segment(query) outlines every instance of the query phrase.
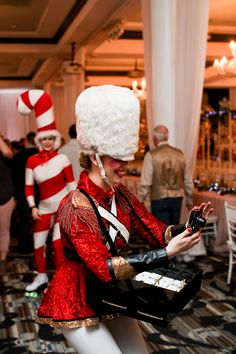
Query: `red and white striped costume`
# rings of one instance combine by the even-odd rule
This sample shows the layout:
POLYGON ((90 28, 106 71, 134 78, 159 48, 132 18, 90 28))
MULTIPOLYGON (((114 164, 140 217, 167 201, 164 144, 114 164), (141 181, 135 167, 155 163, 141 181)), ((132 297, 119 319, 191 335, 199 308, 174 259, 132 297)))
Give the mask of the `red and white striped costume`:
POLYGON ((75 188, 76 184, 74 180, 71 164, 66 155, 58 154, 54 151, 41 151, 40 153, 32 156, 28 159, 26 167, 26 182, 25 191, 28 203, 30 207, 35 206, 34 189, 34 181, 36 181, 38 185, 40 194, 40 200, 38 208, 40 212, 41 216, 40 220, 35 220, 34 231, 34 238, 35 258, 37 269, 39 273, 46 273, 46 263, 45 250, 46 242, 49 231, 54 223, 52 242, 53 240, 53 244, 56 268, 60 263, 61 259, 63 259, 63 251, 61 245, 59 227, 56 221, 54 225, 55 214, 60 202, 67 193, 75 188))
POLYGON ((38 130, 35 141, 40 150, 39 154, 31 156, 27 161, 26 170, 26 184, 25 191, 28 202, 31 208, 35 206, 34 189, 34 180, 39 185, 40 201, 38 208, 40 215, 40 219, 35 220, 34 231, 34 239, 35 259, 38 273, 46 273, 46 265, 45 248, 47 237, 50 229, 54 223, 52 243, 54 251, 55 266, 58 266, 63 258, 63 252, 61 244, 59 228, 58 224, 55 219, 55 215, 60 202, 67 193, 75 188, 76 184, 74 180, 71 163, 65 155, 58 154, 54 151, 59 148, 61 141, 61 135, 56 129, 52 101, 50 96, 42 90, 34 89, 27 91, 20 95, 17 103, 19 114, 27 115, 34 110, 38 130), (55 139, 53 149, 49 151, 44 151, 41 144, 41 140, 52 135, 55 139))

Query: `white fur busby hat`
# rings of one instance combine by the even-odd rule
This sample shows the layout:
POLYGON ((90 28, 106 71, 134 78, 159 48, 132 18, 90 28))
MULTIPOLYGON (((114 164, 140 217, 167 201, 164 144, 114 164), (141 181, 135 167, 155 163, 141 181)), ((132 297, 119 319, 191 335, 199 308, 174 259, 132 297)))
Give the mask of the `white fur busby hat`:
POLYGON ((77 137, 83 153, 87 154, 96 153, 100 155, 108 155, 117 159, 125 161, 129 161, 134 159, 134 154, 137 150, 138 144, 140 105, 139 101, 132 90, 124 87, 109 85, 91 87, 83 91, 77 99, 75 108, 77 121, 76 123, 77 129, 77 137))
POLYGON ((37 89, 31 89, 21 94, 17 102, 17 107, 20 114, 24 115, 28 114, 34 109, 36 120, 37 128, 37 133, 35 138, 35 142, 38 147, 41 148, 40 139, 50 136, 54 136, 55 138, 54 150, 56 150, 60 147, 61 143, 61 134, 56 130, 56 126, 54 117, 53 106, 51 98, 45 91, 37 89))

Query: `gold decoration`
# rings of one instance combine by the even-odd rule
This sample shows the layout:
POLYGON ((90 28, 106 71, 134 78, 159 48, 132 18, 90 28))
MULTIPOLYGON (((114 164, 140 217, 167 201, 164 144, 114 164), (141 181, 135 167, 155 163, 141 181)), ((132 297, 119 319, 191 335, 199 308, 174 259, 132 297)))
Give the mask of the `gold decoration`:
POLYGON ((174 225, 171 225, 167 227, 164 234, 165 242, 167 246, 168 244, 172 238, 171 227, 174 225))
POLYGON ((139 98, 140 102, 140 128, 139 135, 138 150, 136 154, 135 155, 135 159, 142 160, 148 148, 148 133, 147 129, 146 110, 146 100, 141 98, 139 98))
POLYGON ((122 257, 113 257, 111 258, 112 264, 112 266, 116 279, 123 280, 124 280, 136 274, 137 273, 131 265, 122 257))
POLYGON ((55 321, 51 318, 46 318, 38 316, 36 317, 35 322, 39 324, 46 324, 56 328, 74 328, 87 327, 91 327, 97 325, 101 322, 108 320, 114 319, 114 318, 118 317, 118 314, 109 314, 107 315, 103 315, 100 317, 88 318, 79 320, 63 321, 55 321))

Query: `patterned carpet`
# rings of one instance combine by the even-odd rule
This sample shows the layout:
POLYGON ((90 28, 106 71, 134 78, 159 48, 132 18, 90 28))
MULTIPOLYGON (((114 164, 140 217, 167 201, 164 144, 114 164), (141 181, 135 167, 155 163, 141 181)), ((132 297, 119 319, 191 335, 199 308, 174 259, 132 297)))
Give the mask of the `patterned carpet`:
MULTIPOLYGON (((218 353, 236 353, 236 268, 230 287, 226 283, 228 257, 208 256, 197 260, 197 264, 203 271, 203 281, 201 290, 198 294, 167 327, 160 327, 141 322, 140 323, 150 354, 159 353, 200 353, 205 354, 218 353)), ((0 328, 0 354, 53 353, 74 353, 73 349, 69 348, 60 332, 47 326, 40 327, 34 323, 34 319, 41 295, 36 293, 25 293, 24 288, 27 283, 31 281, 34 276, 34 265, 32 256, 25 257, 12 254, 8 261, 6 274, 0 274, 0 295, 1 299, 0 328)), ((189 264, 184 266, 189 268, 189 264)))

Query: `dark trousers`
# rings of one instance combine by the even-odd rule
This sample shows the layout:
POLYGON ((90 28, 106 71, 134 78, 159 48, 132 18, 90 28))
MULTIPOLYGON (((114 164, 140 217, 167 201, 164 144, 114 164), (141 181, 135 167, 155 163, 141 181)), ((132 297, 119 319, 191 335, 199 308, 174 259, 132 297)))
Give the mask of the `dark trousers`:
POLYGON ((26 199, 22 197, 22 198, 17 200, 17 204, 16 209, 18 217, 18 243, 19 251, 23 252, 33 252, 34 248, 33 247, 33 229, 34 221, 32 217, 31 209, 29 207, 26 199))
POLYGON ((182 197, 177 197, 179 198, 167 198, 156 200, 152 200, 151 203, 151 211, 154 216, 161 221, 168 225, 174 225, 179 224, 182 204, 182 197))

